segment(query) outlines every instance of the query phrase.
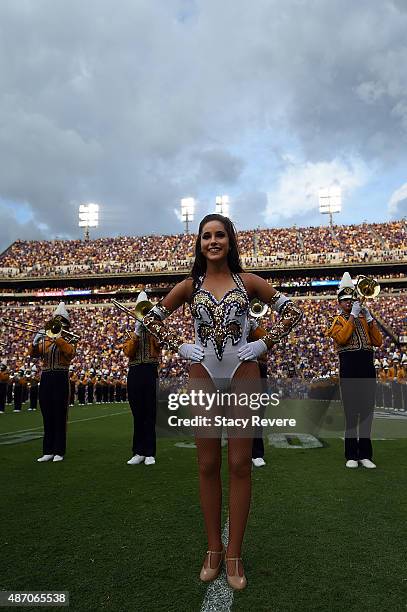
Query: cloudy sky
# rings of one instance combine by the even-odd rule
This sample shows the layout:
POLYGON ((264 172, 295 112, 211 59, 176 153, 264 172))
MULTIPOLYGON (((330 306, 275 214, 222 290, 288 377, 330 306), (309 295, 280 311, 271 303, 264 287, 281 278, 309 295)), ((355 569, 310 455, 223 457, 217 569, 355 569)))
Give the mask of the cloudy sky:
POLYGON ((102 205, 101 226, 93 235, 99 236, 181 232, 183 227, 177 215, 180 197, 193 196, 197 199, 197 219, 214 209, 215 195, 229 194, 232 204, 231 215, 239 228, 320 224, 318 189, 334 184, 342 186, 343 210, 337 222, 383 221, 404 216, 407 211, 407 3, 403 0, 135 0, 4 0, 0 1, 0 250, 17 238, 78 237, 77 212, 80 202, 93 201, 102 205))

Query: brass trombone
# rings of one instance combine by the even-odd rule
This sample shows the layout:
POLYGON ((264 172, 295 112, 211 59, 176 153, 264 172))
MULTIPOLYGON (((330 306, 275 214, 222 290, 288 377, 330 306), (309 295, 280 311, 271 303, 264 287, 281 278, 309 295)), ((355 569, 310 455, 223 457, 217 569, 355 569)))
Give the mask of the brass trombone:
POLYGON ((154 304, 147 300, 141 301, 136 305, 134 311, 128 308, 117 301, 116 299, 111 300, 112 304, 116 306, 117 308, 121 310, 129 316, 141 322, 144 317, 154 306, 154 304))
MULTIPOLYGON (((149 311, 153 306, 152 302, 146 301, 140 301, 136 306, 134 310, 132 310, 123 305, 113 298, 111 301, 113 305, 126 314, 132 318, 138 320, 136 321, 141 321, 143 318, 149 311)), ((130 340, 132 336, 127 329, 125 332, 130 340)))
POLYGON ((61 328, 58 332, 55 332, 58 321, 52 321, 47 323, 46 329, 48 325, 48 330, 41 332, 37 329, 35 325, 28 323, 19 323, 9 318, 1 318, 0 321, 3 324, 8 327, 21 330, 28 332, 32 334, 40 334, 51 339, 55 339, 58 334, 61 333, 61 336, 67 341, 71 343, 75 343, 80 340, 80 336, 74 333, 67 330, 61 328))
POLYGON ((381 290, 379 282, 375 279, 364 275, 359 275, 357 279, 355 290, 357 295, 361 298, 360 301, 361 306, 367 298, 374 298, 378 296, 381 290))
POLYGON ((67 341, 71 343, 76 343, 80 340, 80 336, 68 330, 63 328, 63 324, 59 318, 54 318, 46 323, 45 327, 45 331, 46 335, 52 339, 56 339, 57 337, 61 336, 67 341))

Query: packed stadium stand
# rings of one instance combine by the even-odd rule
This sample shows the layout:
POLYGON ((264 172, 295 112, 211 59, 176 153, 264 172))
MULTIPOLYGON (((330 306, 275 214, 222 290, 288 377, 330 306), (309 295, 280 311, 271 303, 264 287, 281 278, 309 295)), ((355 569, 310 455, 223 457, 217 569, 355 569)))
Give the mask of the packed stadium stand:
MULTIPOLYGON (((5 277, 29 278, 67 274, 78 275, 147 272, 167 270, 188 270, 194 254, 195 235, 191 234, 178 235, 105 238, 84 242, 80 240, 28 241, 16 241, 0 256, 0 274, 5 277)), ((262 229, 239 232, 239 243, 243 262, 246 267, 272 268, 282 266, 297 266, 302 264, 325 265, 340 263, 407 261, 406 242, 406 226, 404 220, 381 224, 369 224, 346 226, 271 229, 262 229)))
MULTIPOLYGON (((148 289, 152 301, 158 300, 177 282, 187 275, 193 258, 196 235, 187 235, 104 238, 90 241, 16 241, 0 257, 0 316, 42 327, 60 300, 65 301, 71 314, 73 330, 81 336, 73 366, 77 372, 106 371, 123 379, 127 370, 127 361, 121 349, 126 329, 132 330, 134 321, 112 306, 110 302, 113 296, 130 306, 142 288, 148 289)), ((337 283, 347 268, 353 276, 362 273, 379 279, 383 290, 371 307, 385 335, 384 346, 377 351, 376 358, 390 360, 395 351, 405 352, 406 318, 405 314, 407 273, 406 224, 404 220, 387 223, 346 226, 245 230, 238 234, 244 268, 257 271, 270 282, 298 300, 305 316, 301 324, 285 342, 270 352, 268 357, 270 373, 308 378, 336 375, 337 360, 332 343, 323 336, 330 317, 337 311, 336 292, 337 283)), ((31 337, 25 332, 1 326, 1 340, 6 344, 1 353, 11 372, 34 364, 28 353, 31 337)), ((163 349, 160 370, 161 379, 186 376, 188 364, 163 349)), ((173 313, 168 324, 186 340, 191 340, 192 327, 189 310, 173 313)), ((272 321, 272 314, 261 321, 266 326, 272 321)))

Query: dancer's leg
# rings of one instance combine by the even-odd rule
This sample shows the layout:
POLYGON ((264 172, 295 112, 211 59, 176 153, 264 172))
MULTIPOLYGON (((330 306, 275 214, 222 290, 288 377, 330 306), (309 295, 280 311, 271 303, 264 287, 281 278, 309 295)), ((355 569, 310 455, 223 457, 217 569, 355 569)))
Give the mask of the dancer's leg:
MULTIPOLYGON (((229 541, 227 551, 227 557, 240 557, 242 544, 247 522, 251 498, 252 442, 252 437, 242 438, 236 437, 236 433, 228 436, 229 491, 229 541)), ((232 383, 232 389, 238 393, 251 393, 260 391, 260 375, 257 363, 244 361, 235 373, 232 383)), ((228 562, 228 573, 235 574, 235 562, 228 562)), ((243 576, 243 567, 239 561, 239 575, 243 576)), ((251 410, 246 408, 245 412, 247 417, 251 410)))
MULTIPOLYGON (((221 466, 221 441, 220 436, 215 438, 205 437, 199 437, 199 431, 195 438, 196 443, 199 475, 200 500, 208 542, 208 551, 222 551, 221 530, 221 514, 222 494, 220 470, 221 466)), ((190 371, 190 380, 188 390, 199 388, 207 392, 215 392, 215 388, 207 371, 200 364, 192 364, 190 371)), ((216 567, 219 563, 220 557, 216 555, 211 555, 211 567, 216 567)), ((205 567, 208 567, 209 555, 205 561, 205 567)))

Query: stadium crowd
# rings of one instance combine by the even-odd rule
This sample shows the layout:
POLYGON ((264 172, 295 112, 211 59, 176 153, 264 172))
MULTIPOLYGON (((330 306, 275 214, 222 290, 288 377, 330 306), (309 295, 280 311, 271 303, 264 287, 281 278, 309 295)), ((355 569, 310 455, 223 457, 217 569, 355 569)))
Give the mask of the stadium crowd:
MULTIPOLYGON (((15 241, 0 257, 0 273, 5 277, 23 277, 58 276, 66 274, 84 275, 89 274, 115 274, 136 272, 169 271, 188 270, 191 265, 196 235, 192 234, 105 238, 88 241, 75 240, 31 241, 15 241)), ((242 231, 238 235, 244 267, 276 267, 284 265, 297 266, 306 263, 313 265, 340 262, 398 261, 407 259, 406 244, 406 226, 404 221, 394 221, 389 223, 325 227, 259 229, 242 231)))
MULTIPOLYGON (((295 376, 309 379, 320 376, 333 375, 337 370, 337 358, 332 342, 324 336, 330 317, 337 312, 337 302, 333 299, 299 299, 298 303, 304 312, 304 318, 293 334, 268 353, 269 374, 280 376, 295 376)), ((132 331, 135 321, 116 308, 108 304, 99 306, 82 304, 69 307, 72 330, 81 336, 72 365, 77 372, 104 371, 123 377, 127 370, 127 360, 122 351, 122 344, 126 338, 126 330, 132 331)), ((7 344, 0 355, 6 360, 10 372, 29 368, 33 361, 28 354, 32 336, 24 331, 2 326, 0 339, 7 344)), ((405 292, 396 296, 379 296, 371 307, 372 311, 397 336, 405 331, 405 292)), ((14 307, 0 305, 0 317, 7 317, 16 322, 32 324, 35 329, 40 329, 51 316, 55 306, 14 307)), ((163 349, 160 370, 160 378, 185 377, 187 372, 187 363, 177 356, 163 349)), ((184 341, 192 341, 192 323, 188 308, 183 312, 181 308, 168 319, 168 324, 173 331, 182 337, 184 341)), ((376 353, 376 358, 390 360, 397 347, 392 337, 386 332, 384 344, 376 353)), ((274 313, 260 321, 265 328, 273 322, 274 313)))

